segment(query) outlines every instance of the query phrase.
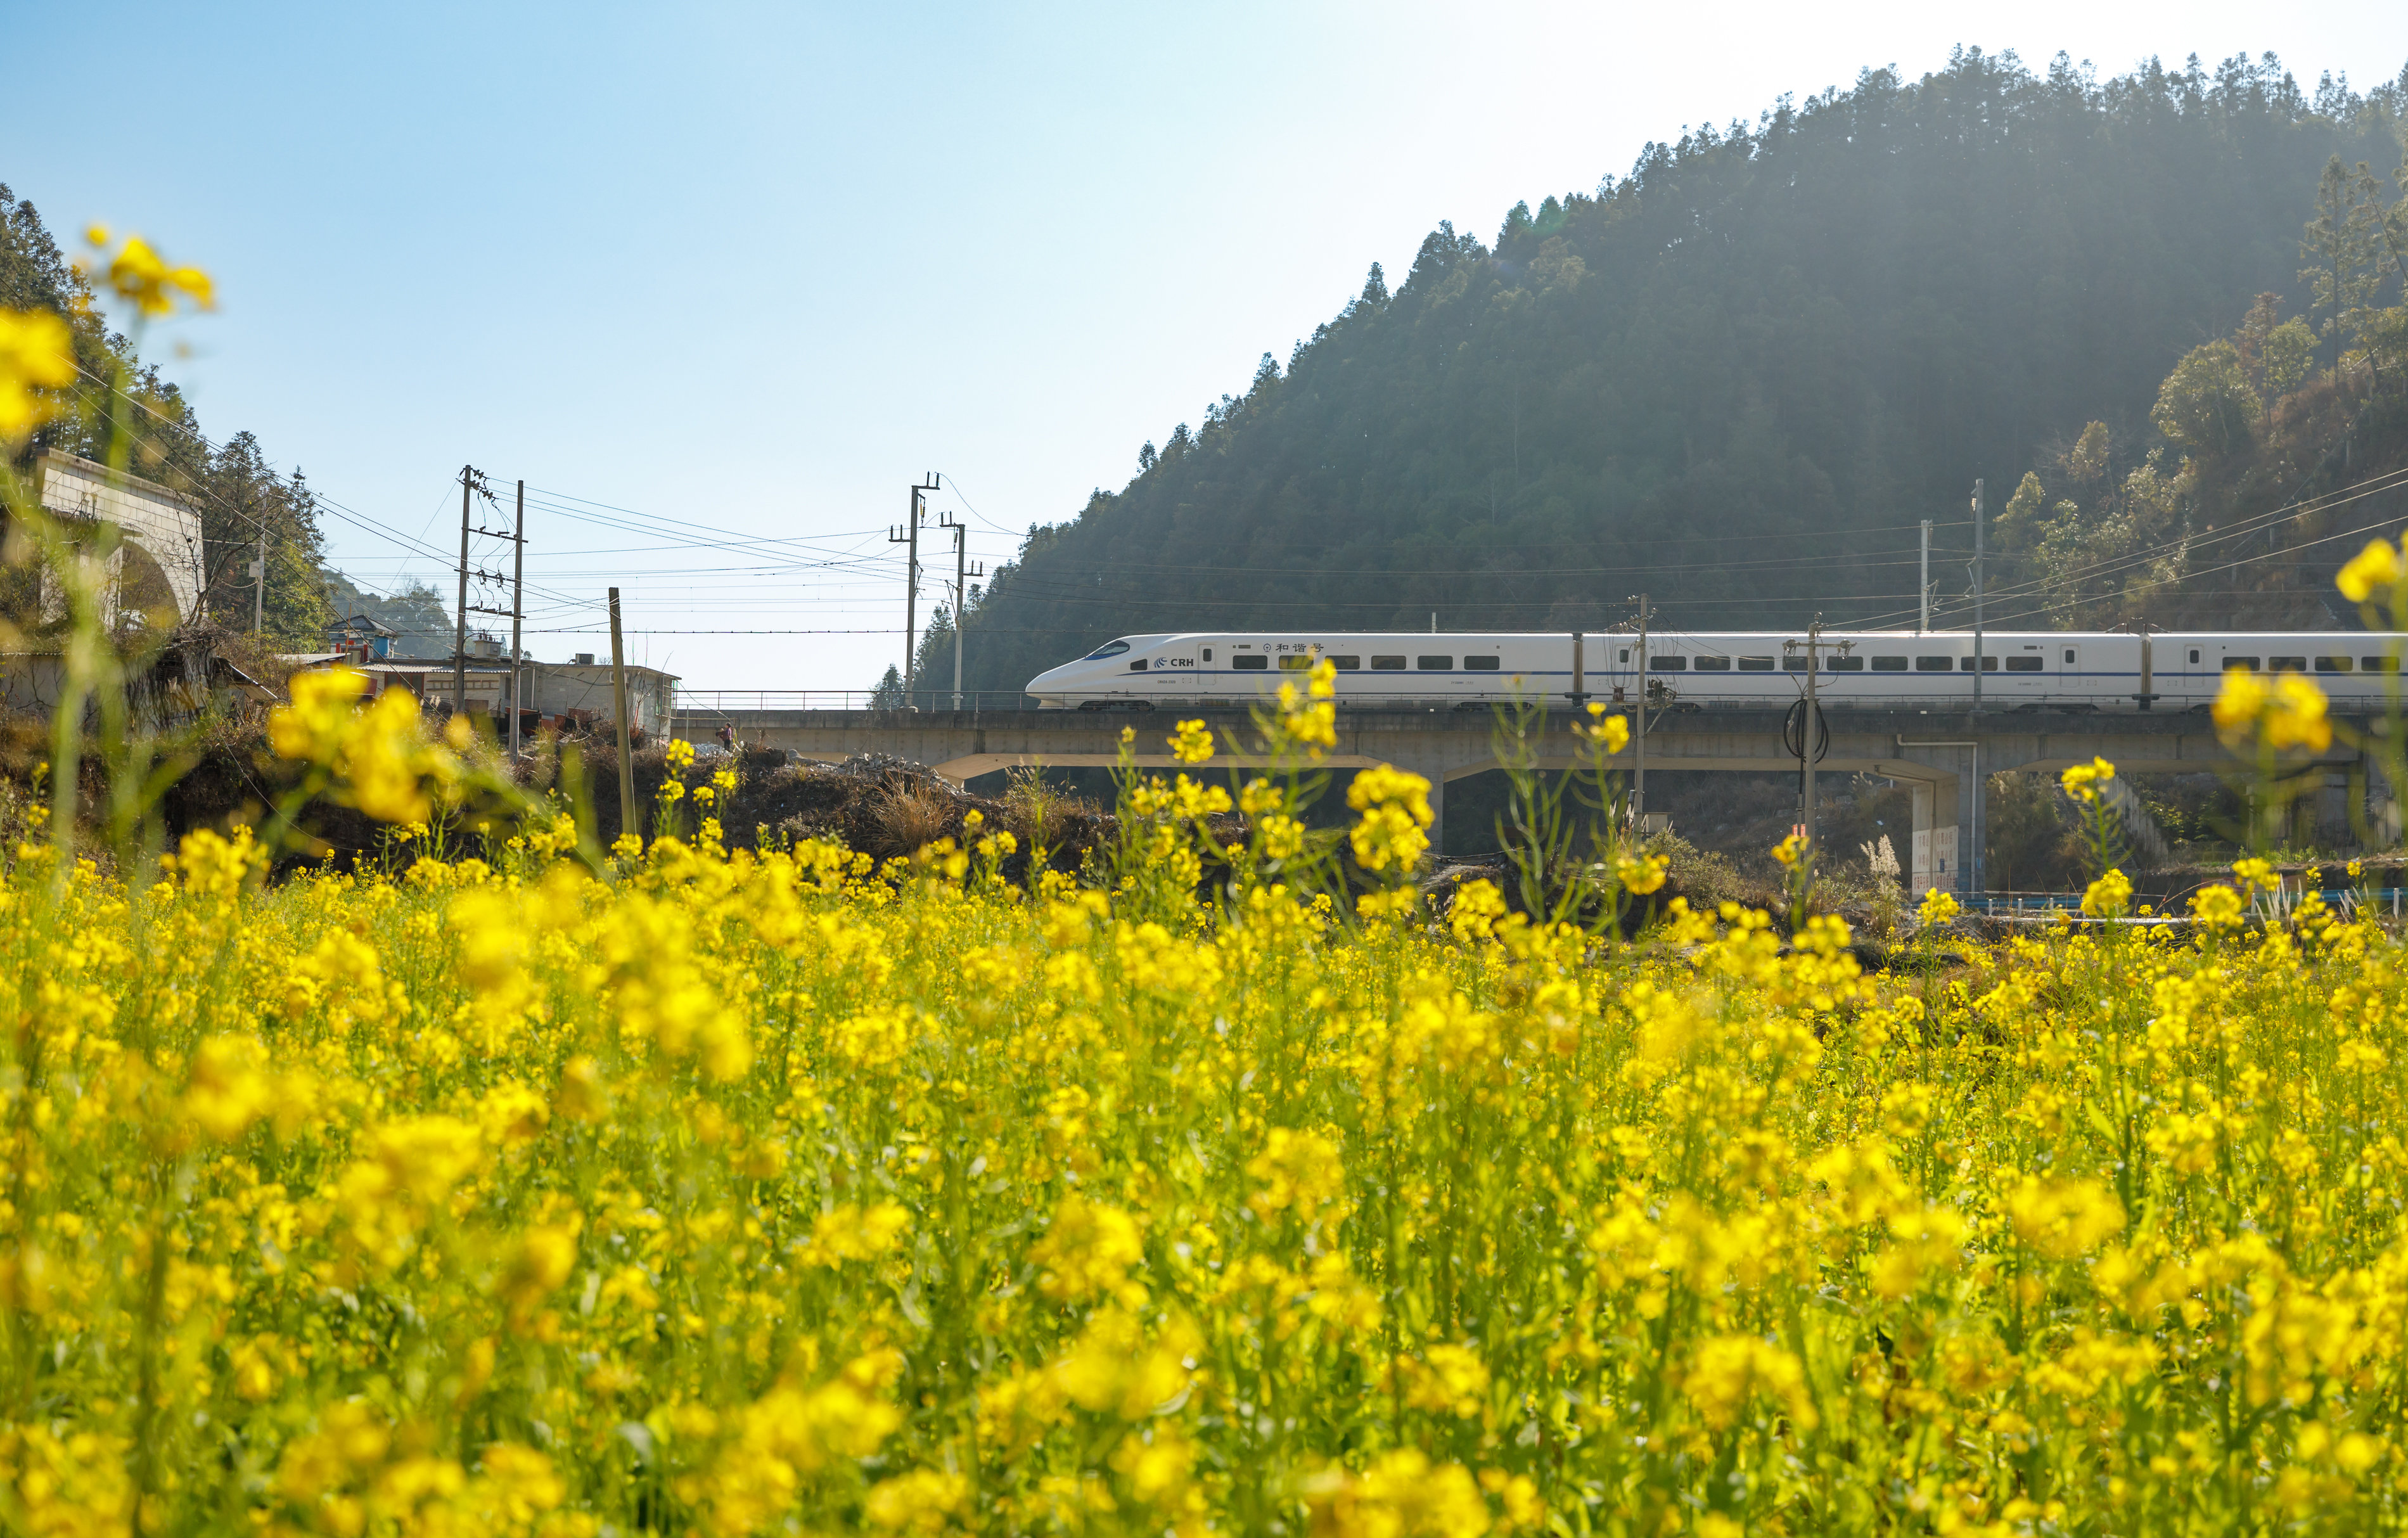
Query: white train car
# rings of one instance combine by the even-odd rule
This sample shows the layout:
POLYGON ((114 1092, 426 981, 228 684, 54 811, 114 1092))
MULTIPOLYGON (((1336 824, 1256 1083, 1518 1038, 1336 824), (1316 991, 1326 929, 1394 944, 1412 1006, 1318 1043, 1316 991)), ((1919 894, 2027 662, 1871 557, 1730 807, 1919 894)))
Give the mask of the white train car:
MULTIPOLYGON (((1041 709, 1140 710, 1242 705, 1268 696, 1325 657, 1334 664, 1340 708, 1478 708, 1523 697, 1568 704, 1578 673, 1582 693, 1612 703, 1647 699, 1674 708, 1785 707, 1803 695, 1808 665, 1805 632, 1658 632, 1649 637, 1642 673, 1638 636, 1623 633, 1161 633, 1122 637, 1030 681, 1025 688, 1041 709)), ((2407 636, 2363 632, 2134 634, 1997 631, 1984 637, 1979 675, 1983 707, 1996 710, 2202 711, 2214 699, 2227 668, 2309 674, 2343 712, 2379 709, 2388 698, 2407 636)), ((1975 698, 1975 640, 1970 632, 1826 631, 1815 684, 1826 708, 1969 708, 1975 698)))

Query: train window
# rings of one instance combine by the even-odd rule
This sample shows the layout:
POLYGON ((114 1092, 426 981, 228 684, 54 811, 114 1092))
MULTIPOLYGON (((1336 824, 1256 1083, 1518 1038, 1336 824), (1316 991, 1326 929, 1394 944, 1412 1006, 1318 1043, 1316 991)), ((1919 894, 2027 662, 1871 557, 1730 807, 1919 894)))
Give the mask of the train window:
POLYGON ((1837 672, 1845 671, 1861 671, 1865 669, 1865 660, 1859 657, 1848 656, 1840 656, 1826 659, 1825 666, 1827 670, 1837 672))
POLYGON ((1309 670, 1312 666, 1313 660, 1308 654, 1282 654, 1278 659, 1281 670, 1291 671, 1309 670))
POLYGON ((1727 657, 1712 656, 1699 656, 1694 660, 1695 670, 1703 671, 1730 671, 1730 659, 1727 657))
POLYGON ((2044 668, 2044 659, 2039 656, 2014 656, 2006 659, 2006 671, 2034 673, 2042 671, 2044 668))
POLYGON ((1769 671, 1774 668, 1774 659, 1769 656, 1742 656, 1738 659, 1738 667, 1741 671, 1769 671))
POLYGON ((2369 672, 2387 673, 2399 671, 2399 658, 2391 655, 2369 655, 2361 658, 2362 670, 2369 672))
POLYGON ((1231 666, 1233 670, 1268 670, 1269 659, 1267 655, 1257 654, 1233 656, 1231 666))
MULTIPOLYGON (((1991 672, 1999 670, 2000 659, 1994 655, 1985 655, 1979 659, 1982 672, 1991 672)), ((1965 657, 1960 659, 1960 670, 1970 672, 1975 670, 1976 658, 1965 657)))
POLYGON ((2346 655, 2318 655, 2314 659, 2315 671, 2346 673, 2352 670, 2353 659, 2346 655))
POLYGON ((1127 671, 1147 671, 1147 661, 1141 658, 1130 662, 1127 666, 1127 671))
POLYGON ((2202 656, 2201 649, 2193 648, 2188 651, 2187 656, 2188 664, 2194 666, 2200 663, 2202 656))
POLYGON ((1107 643, 1090 654, 1085 660, 1100 660, 1124 654, 1130 650, 1129 641, 1117 640, 1107 643))
POLYGON ((1918 655, 1915 659, 1915 670, 1924 672, 1955 670, 1956 659, 1945 655, 1918 655))
POLYGON ((1871 669, 1877 671, 1903 671, 1908 669, 1909 658, 1903 655, 1876 655, 1870 658, 1871 669))
POLYGON ((1498 656, 1479 656, 1466 655, 1463 660, 1463 668, 1468 670, 1500 670, 1501 659, 1498 656))
POLYGON ((1618 659, 1620 663, 1627 664, 1631 661, 1631 654, 1629 648, 1619 649, 1618 659))
POLYGON ((1201 661, 1209 663, 1213 660, 1212 648, 1208 646, 1201 649, 1201 661))
POLYGON ((1448 671, 1454 668, 1454 658, 1450 655, 1439 655, 1422 654, 1415 657, 1416 668, 1420 670, 1448 671))
POLYGON ((1338 654, 1328 658, 1337 671, 1361 670, 1361 659, 1359 655, 1346 654, 1338 654))
POLYGON ((2269 670, 2303 672, 2307 670, 2307 659, 2303 656, 2273 656, 2269 659, 2269 670))
POLYGON ((1810 670, 1808 665, 1808 656, 1801 654, 1784 656, 1782 661, 1783 669, 1787 671, 1801 672, 1810 670))
POLYGON ((1688 658, 1682 655, 1659 655, 1652 658, 1650 663, 1651 670, 1662 672, 1668 672, 1686 670, 1688 664, 1688 658))
POLYGON ((2064 652, 2064 663, 2070 666, 2074 665, 2077 660, 2077 651, 2073 648, 2067 648, 2064 652))
POLYGON ((1373 654, 1370 659, 1371 670, 1406 670, 1407 659, 1402 655, 1390 655, 1373 654))
POLYGON ((2259 659, 2255 656, 2229 656, 2225 660, 2225 668, 2227 671, 2235 670, 2256 671, 2259 666, 2259 659))

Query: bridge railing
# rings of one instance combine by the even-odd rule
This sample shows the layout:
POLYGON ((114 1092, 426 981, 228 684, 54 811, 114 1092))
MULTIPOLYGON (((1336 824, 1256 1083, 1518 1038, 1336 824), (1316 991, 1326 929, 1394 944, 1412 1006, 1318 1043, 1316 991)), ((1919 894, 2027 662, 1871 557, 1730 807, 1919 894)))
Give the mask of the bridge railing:
MULTIPOLYGON (((1016 712, 1039 710, 1039 702, 1022 690, 963 691, 915 689, 907 704, 869 690, 802 688, 679 690, 675 702, 678 714, 702 717, 752 711, 868 711, 890 705, 924 713, 952 712, 1016 712)), ((1335 702, 1341 712, 1487 712, 1512 702, 1512 695, 1378 695, 1343 693, 1335 702)), ((1148 691, 1085 691, 1094 709, 1167 712, 1208 710, 1241 711, 1268 702, 1278 675, 1258 695, 1203 697, 1162 697, 1148 691)), ((1650 725, 1757 713, 1781 707, 1752 699, 1684 700, 1650 709, 1650 725)), ((2160 733, 2195 728, 2199 716, 2185 711, 2089 712, 2076 712, 2098 729, 2137 728, 2160 733)), ((1835 725, 1885 712, 1932 713, 1930 699, 1867 697, 1826 707, 1835 725)), ((1992 710, 1998 730, 2008 730, 2034 717, 2033 707, 1992 710)), ((1565 695, 1546 692, 1536 699, 1558 714, 1571 714, 1565 695)), ((1627 712, 1631 706, 1598 693, 1611 709, 1627 712)), ((1955 702, 1948 713, 1963 713, 1963 702, 1955 702)))
MULTIPOLYGON (((755 711, 869 711, 887 703, 872 690, 795 689, 681 690, 676 697, 675 711, 681 716, 731 715, 755 711)), ((1004 691, 965 691, 960 697, 962 710, 986 712, 1035 710, 1038 703, 1020 690, 1004 691)), ((934 694, 920 690, 913 699, 920 712, 946 712, 955 709, 951 690, 934 694)))

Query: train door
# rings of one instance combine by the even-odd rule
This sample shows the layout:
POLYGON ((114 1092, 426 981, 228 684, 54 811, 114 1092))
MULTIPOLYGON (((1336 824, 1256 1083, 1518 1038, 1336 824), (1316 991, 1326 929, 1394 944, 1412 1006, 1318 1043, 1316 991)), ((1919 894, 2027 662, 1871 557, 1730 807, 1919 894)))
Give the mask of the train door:
POLYGON ((2045 642, 2047 662, 2043 676, 2049 681, 2051 703, 2060 708, 2096 703, 2096 692, 2082 671, 2083 647, 2078 643, 2051 640, 2045 642))
POLYGON ((1637 655, 1638 648, 1636 638, 1628 635, 1611 635, 1601 639, 1610 646, 1610 662, 1604 670, 1610 686, 1609 700, 1613 704, 1635 703, 1639 697, 1637 655))

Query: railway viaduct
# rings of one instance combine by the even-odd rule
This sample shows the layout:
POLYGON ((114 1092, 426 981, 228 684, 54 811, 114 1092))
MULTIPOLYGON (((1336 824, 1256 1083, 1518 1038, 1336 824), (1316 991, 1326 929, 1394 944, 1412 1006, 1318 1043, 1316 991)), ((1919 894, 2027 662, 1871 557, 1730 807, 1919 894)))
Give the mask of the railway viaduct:
MULTIPOLYGON (((1973 712, 1871 710, 1828 712, 1829 746, 1818 774, 1862 772, 1896 781, 1913 793, 1912 890, 1965 887, 1959 832, 1970 808, 1970 789, 1985 774, 2005 770, 2056 771, 2102 755, 2126 772, 2201 772, 2236 767, 2203 713, 1973 712)), ((680 711, 673 734, 704 741, 728 724, 741 740, 786 749, 806 759, 836 762, 857 754, 884 754, 923 763, 953 783, 1017 765, 1108 766, 1116 762, 1123 726, 1136 727, 1137 762, 1146 767, 1173 767, 1165 738, 1177 717, 1201 717, 1211 726, 1223 751, 1215 765, 1254 763, 1258 737, 1246 712, 1211 709, 1139 713, 1019 711, 897 712, 742 709, 680 711)), ((1445 784, 1497 767, 1487 711, 1341 710, 1335 746, 1322 763, 1338 771, 1390 764, 1426 777, 1442 830, 1445 784)), ((1782 710, 1716 709, 1651 712, 1644 749, 1651 769, 1795 771, 1798 760, 1784 748, 1782 710)), ((2286 763, 2325 770, 2327 793, 2365 795, 2380 779, 2362 752, 2337 743, 2322 758, 2286 763)), ((1571 716, 1551 715, 1538 742, 1540 768, 1566 769, 1576 762, 1571 716)), ((1627 748, 1612 763, 1627 776, 1639 755, 1627 748)))

